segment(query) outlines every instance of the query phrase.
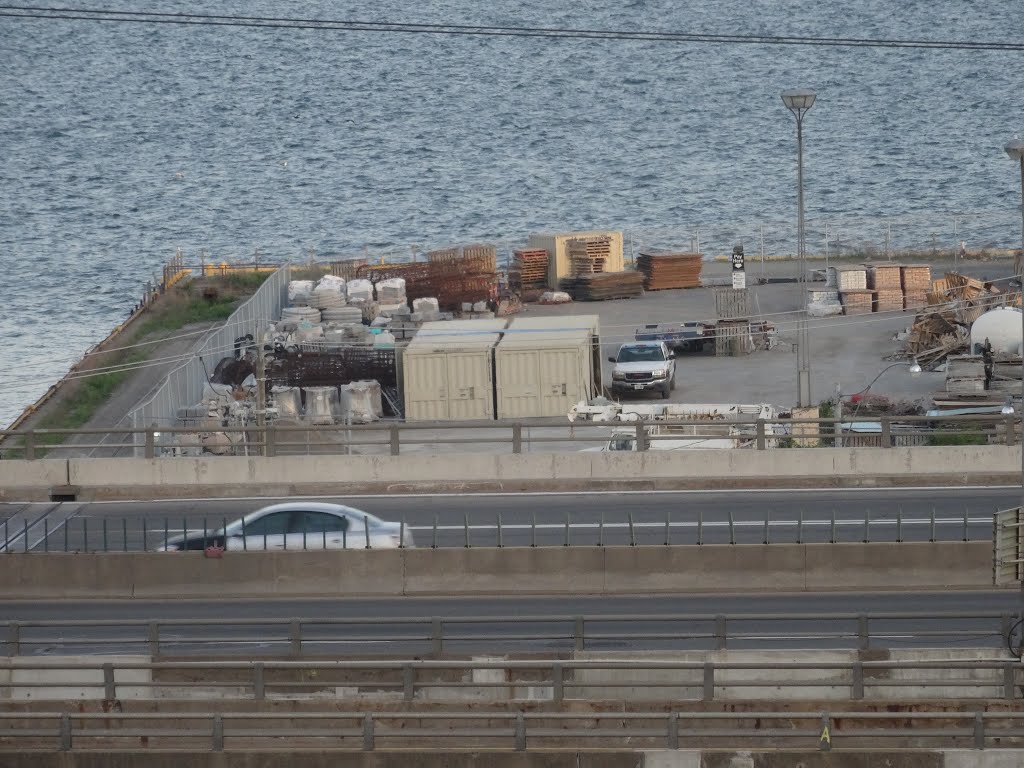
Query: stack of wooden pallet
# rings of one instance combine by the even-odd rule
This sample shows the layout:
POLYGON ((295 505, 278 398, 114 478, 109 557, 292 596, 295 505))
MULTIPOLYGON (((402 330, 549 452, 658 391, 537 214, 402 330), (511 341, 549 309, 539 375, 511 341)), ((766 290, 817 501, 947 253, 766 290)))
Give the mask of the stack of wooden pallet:
POLYGON ((512 272, 516 277, 519 287, 523 289, 540 289, 546 286, 548 278, 548 251, 541 249, 526 249, 514 251, 512 272))
POLYGON ((607 262, 611 254, 611 243, 610 238, 589 238, 570 241, 567 248, 567 252, 570 262, 571 275, 585 275, 605 272, 607 262))
POLYGON ((902 266, 897 264, 881 264, 877 265, 868 265, 867 277, 868 287, 874 291, 873 298, 874 312, 900 311, 904 309, 904 294, 901 281, 902 266))
POLYGON ((640 272, 632 271, 590 274, 564 278, 561 282, 561 290, 569 294, 575 301, 596 301, 637 297, 643 295, 643 277, 640 272))
POLYGON ((932 287, 930 266, 926 265, 903 265, 901 269, 901 285, 904 295, 904 309, 918 309, 928 305, 928 294, 932 287))
POLYGON ((644 287, 648 290, 656 290, 701 287, 700 275, 704 257, 698 253, 652 252, 641 252, 637 264, 644 277, 644 287))

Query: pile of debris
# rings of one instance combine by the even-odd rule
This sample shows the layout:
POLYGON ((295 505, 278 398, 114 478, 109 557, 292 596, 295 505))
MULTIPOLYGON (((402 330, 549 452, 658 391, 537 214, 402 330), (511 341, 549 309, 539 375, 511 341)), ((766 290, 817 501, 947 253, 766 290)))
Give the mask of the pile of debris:
POLYGON ((953 355, 970 354, 970 326, 984 313, 994 308, 1004 306, 1020 306, 1020 292, 1007 292, 1004 284, 985 282, 956 273, 946 273, 944 277, 933 281, 927 296, 927 306, 917 314, 909 334, 905 350, 908 356, 914 357, 922 367, 934 367, 953 355))

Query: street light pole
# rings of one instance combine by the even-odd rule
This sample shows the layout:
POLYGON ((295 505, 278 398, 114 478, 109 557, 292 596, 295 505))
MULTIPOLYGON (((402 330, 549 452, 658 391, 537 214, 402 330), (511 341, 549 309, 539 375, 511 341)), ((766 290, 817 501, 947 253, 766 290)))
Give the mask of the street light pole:
POLYGON ((797 370, 798 404, 801 408, 811 405, 810 374, 810 341, 807 321, 805 283, 807 274, 803 190, 803 167, 802 126, 803 118, 815 102, 816 94, 813 90, 801 89, 797 90, 784 91, 781 95, 784 104, 796 118, 797 130, 798 163, 797 184, 798 214, 797 228, 798 240, 798 264, 797 287, 798 292, 797 343, 797 370))
MULTIPOLYGON (((1021 416, 1024 420, 1024 265, 1024 223, 1024 141, 1016 137, 1005 145, 1004 149, 1011 159, 1017 160, 1020 166, 1021 182, 1021 250, 1015 262, 1015 269, 1021 282, 1021 321, 1022 339, 1020 352, 1022 360, 1022 399, 1021 416)), ((1024 428, 1022 428, 1021 449, 1022 457, 1021 478, 1022 492, 1021 507, 1024 511, 1024 428)), ((1024 581, 1022 581, 1022 592, 1024 592, 1024 581)))

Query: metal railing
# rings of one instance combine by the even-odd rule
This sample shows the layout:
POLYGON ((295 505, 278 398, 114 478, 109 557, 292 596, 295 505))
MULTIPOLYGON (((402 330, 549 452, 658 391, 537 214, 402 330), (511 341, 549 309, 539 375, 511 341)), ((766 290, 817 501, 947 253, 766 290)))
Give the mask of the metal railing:
POLYGON ((1021 700, 1024 667, 1017 659, 909 661, 832 661, 786 662, 768 658, 760 662, 615 660, 459 660, 283 661, 57 662, 52 658, 44 662, 0 662, 0 672, 17 675, 14 697, 41 700, 64 698, 70 686, 76 698, 112 701, 123 699, 195 700, 200 697, 215 701, 314 698, 343 689, 345 699, 364 697, 403 701, 455 699, 469 695, 476 701, 544 700, 548 701, 641 699, 706 702, 764 698, 792 701, 845 697, 850 700, 893 699, 892 691, 899 691, 899 702, 941 698, 946 700, 983 699, 1021 700))
MULTIPOLYGON (((837 433, 838 419, 760 419, 711 422, 704 420, 675 420, 660 422, 578 422, 570 424, 560 419, 544 419, 525 422, 484 421, 449 423, 414 423, 382 422, 371 424, 327 426, 280 426, 182 427, 161 426, 170 407, 200 401, 200 389, 189 395, 180 385, 181 367, 173 373, 159 395, 161 405, 154 402, 135 411, 135 427, 125 428, 0 431, 5 458, 34 460, 46 456, 52 436, 96 436, 97 443, 76 442, 76 447, 83 450, 104 446, 116 437, 118 442, 135 442, 139 455, 148 458, 200 455, 203 436, 224 435, 216 450, 223 455, 306 455, 357 454, 398 456, 412 448, 418 453, 445 453, 451 446, 513 454, 576 451, 582 446, 606 446, 615 430, 637 451, 672 449, 672 441, 720 440, 729 436, 739 449, 827 448, 836 446, 889 448, 921 445, 1016 444, 1019 419, 1016 415, 884 416, 873 421, 875 428, 870 433, 837 433), (723 428, 733 428, 736 434, 723 434, 723 428)), ((187 364, 202 365, 197 357, 187 364)))
MULTIPOLYGON (((587 514, 565 512, 563 520, 548 514, 539 522, 536 513, 510 521, 501 514, 435 514, 432 521, 421 525, 399 520, 401 541, 407 529, 419 548, 670 546, 729 544, 883 543, 992 540, 993 513, 964 506, 962 513, 940 513, 933 505, 927 513, 905 513, 900 506, 893 512, 873 511, 866 506, 857 513, 799 506, 782 513, 746 511, 738 515, 731 507, 713 513, 666 510, 664 517, 627 511, 587 514)), ((207 515, 163 516, 144 514, 129 516, 56 515, 51 523, 56 507, 36 518, 8 518, 0 522, 0 553, 113 552, 153 551, 175 537, 188 536, 205 547, 225 545, 221 532, 233 518, 207 515)), ((306 551, 338 547, 323 529, 312 528, 280 537, 280 549, 306 551)), ((242 530, 229 548, 256 551, 268 549, 266 536, 245 537, 242 530)), ((373 548, 373 540, 365 541, 365 531, 343 532, 340 548, 373 548)))
POLYGON ((797 614, 734 614, 560 615, 451 617, 195 619, 0 621, 3 655, 31 655, 42 649, 64 648, 91 654, 116 645, 119 652, 145 653, 151 656, 208 652, 212 648, 252 650, 295 657, 320 654, 435 655, 482 650, 498 652, 539 644, 548 652, 616 649, 628 642, 631 648, 717 650, 754 647, 795 648, 811 646, 861 650, 971 644, 978 647, 997 647, 1006 644, 1017 616, 1001 612, 879 613, 811 613, 797 614))
POLYGON ((93 751, 139 747, 184 751, 281 750, 309 747, 335 751, 373 751, 381 749, 410 749, 447 752, 485 748, 522 752, 554 748, 591 749, 599 748, 662 749, 725 747, 734 749, 765 748, 832 750, 874 748, 960 748, 1016 747, 1024 737, 1024 713, 988 711, 917 711, 913 712, 823 711, 782 712, 522 712, 490 711, 468 712, 289 712, 285 714, 260 712, 138 713, 28 712, 0 714, 0 751, 93 751))

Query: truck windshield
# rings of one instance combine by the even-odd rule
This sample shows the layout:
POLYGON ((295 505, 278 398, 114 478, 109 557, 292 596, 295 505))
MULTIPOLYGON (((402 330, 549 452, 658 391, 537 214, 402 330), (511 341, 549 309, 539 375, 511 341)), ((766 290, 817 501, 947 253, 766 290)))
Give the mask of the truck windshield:
POLYGON ((617 359, 618 362, 655 362, 664 361, 665 357, 660 347, 654 346, 633 346, 620 349, 617 359))
POLYGON ((631 438, 614 438, 608 442, 608 451, 631 451, 635 450, 635 440, 631 438))

